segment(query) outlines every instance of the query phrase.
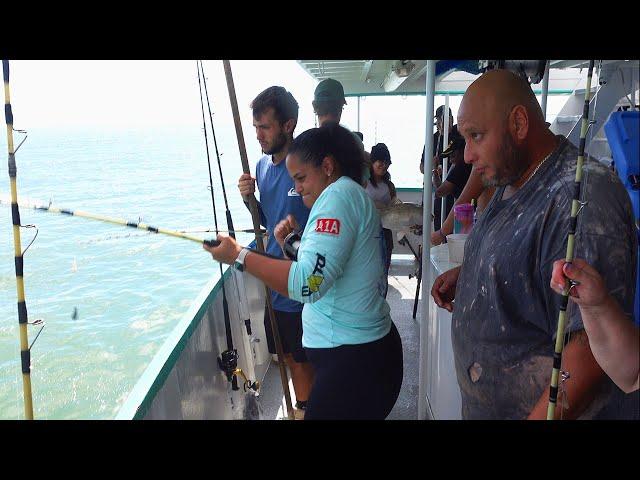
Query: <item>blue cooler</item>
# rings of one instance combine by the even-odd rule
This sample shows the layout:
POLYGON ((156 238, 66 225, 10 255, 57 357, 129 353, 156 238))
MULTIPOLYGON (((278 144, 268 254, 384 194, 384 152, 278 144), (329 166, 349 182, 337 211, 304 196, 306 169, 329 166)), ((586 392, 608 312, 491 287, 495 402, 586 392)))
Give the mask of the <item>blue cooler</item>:
MULTIPOLYGON (((604 127, 618 174, 623 184, 629 193, 637 226, 640 218, 640 111, 619 111, 611 114, 609 119, 604 127)), ((639 253, 636 280, 636 291, 634 309, 634 321, 640 325, 640 255, 639 253)), ((638 238, 640 243, 640 230, 638 230, 638 238)))

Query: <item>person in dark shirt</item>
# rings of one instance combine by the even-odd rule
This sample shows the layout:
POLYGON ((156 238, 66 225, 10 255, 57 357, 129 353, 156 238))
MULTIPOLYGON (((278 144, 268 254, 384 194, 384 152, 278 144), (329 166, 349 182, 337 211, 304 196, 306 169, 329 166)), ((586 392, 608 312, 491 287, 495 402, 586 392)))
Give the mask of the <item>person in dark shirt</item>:
MULTIPOLYGON (((518 75, 505 70, 490 70, 471 84, 464 95, 458 114, 458 128, 466 142, 464 161, 472 164, 486 186, 496 187, 496 192, 466 240, 462 265, 437 277, 430 291, 436 304, 452 312, 451 338, 456 372, 462 400, 462 418, 467 419, 546 419, 557 325, 562 298, 554 292, 549 283, 554 263, 566 250, 578 155, 578 149, 565 138, 550 131, 530 85, 518 75)), ((589 201, 579 213, 575 241, 575 256, 584 259, 601 273, 606 288, 630 318, 633 309, 638 241, 629 197, 618 177, 598 161, 588 157, 584 160, 582 194, 589 201)), ((596 418, 612 406, 617 388, 594 359, 579 308, 569 308, 567 314, 561 370, 568 373, 560 383, 555 419, 596 418)))
POLYGON ((435 198, 441 198, 447 196, 451 196, 456 200, 460 196, 469 177, 473 166, 464 162, 464 156, 465 140, 457 131, 457 127, 454 126, 450 142, 446 149, 441 154, 441 158, 449 158, 449 170, 446 178, 437 188, 435 192, 435 198))
MULTIPOLYGON (((445 113, 444 106, 442 105, 436 109, 435 117, 437 131, 434 134, 433 144, 435 153, 433 158, 432 169, 432 173, 435 178, 441 178, 442 174, 442 156, 444 136, 444 122, 443 117, 445 113)), ((441 201, 434 203, 434 231, 440 229, 441 219, 441 201)), ((453 117, 451 109, 449 107, 449 133, 451 134, 455 127, 453 123, 453 117)), ((447 198, 446 203, 446 217, 453 206, 454 202, 453 198, 447 198)), ((424 174, 424 160, 425 148, 423 145, 423 150, 420 159, 420 172, 424 174)), ((438 187, 434 184, 434 189, 438 187)))

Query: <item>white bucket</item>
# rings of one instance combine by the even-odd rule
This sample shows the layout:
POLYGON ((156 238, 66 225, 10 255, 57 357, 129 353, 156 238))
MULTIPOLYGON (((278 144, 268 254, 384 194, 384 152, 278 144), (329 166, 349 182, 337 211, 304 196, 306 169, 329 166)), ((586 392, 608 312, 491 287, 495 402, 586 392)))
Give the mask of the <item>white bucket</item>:
POLYGON ((462 263, 464 255, 464 248, 465 242, 469 234, 451 234, 446 236, 449 253, 449 261, 452 263, 462 263))

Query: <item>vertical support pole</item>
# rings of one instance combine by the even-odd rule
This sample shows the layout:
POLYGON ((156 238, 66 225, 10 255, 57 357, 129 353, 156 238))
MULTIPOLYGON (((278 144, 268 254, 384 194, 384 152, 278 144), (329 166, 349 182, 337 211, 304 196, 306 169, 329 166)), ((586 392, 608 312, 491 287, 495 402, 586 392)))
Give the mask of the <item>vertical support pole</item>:
POLYGON ((541 105, 543 116, 546 122, 547 114, 547 104, 549 85, 549 68, 550 62, 548 59, 545 68, 542 84, 541 105))
MULTIPOLYGON (((442 147, 444 151, 449 143, 449 125, 450 121, 449 112, 449 94, 447 93, 445 97, 445 105, 443 119, 443 138, 442 147)), ((447 201, 447 197, 443 196, 441 199, 441 222, 440 220, 441 229, 447 217, 446 206, 447 201)), ((443 159, 442 182, 445 179, 448 171, 448 157, 443 159)))
POLYGON ((631 88, 630 97, 632 105, 631 110, 635 110, 636 102, 636 74, 635 76, 636 69, 631 67, 630 71, 630 75, 631 77, 630 82, 631 88))
POLYGON ((360 127, 360 102, 361 98, 358 94, 357 101, 357 131, 360 132, 361 132, 360 127))
POLYGON ((429 370, 428 353, 428 326, 432 301, 429 300, 431 286, 433 281, 429 264, 430 260, 430 243, 433 226, 431 217, 432 213, 432 197, 431 168, 428 168, 433 157, 434 146, 433 141, 433 126, 432 121, 434 112, 435 74, 435 60, 428 60, 426 66, 426 106, 425 151, 423 160, 425 166, 423 180, 424 184, 423 197, 423 231, 421 264, 423 278, 422 285, 422 299, 423 307, 421 313, 420 332, 419 365, 418 420, 423 420, 427 418, 427 378, 429 370))

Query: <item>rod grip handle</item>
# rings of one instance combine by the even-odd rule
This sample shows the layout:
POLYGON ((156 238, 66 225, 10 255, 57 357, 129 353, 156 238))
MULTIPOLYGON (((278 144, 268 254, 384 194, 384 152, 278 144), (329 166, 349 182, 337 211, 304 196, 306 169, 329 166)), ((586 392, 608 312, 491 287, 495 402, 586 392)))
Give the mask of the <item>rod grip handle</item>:
POLYGON ((220 245, 220 241, 216 240, 204 240, 203 243, 208 246, 211 247, 216 247, 220 245))

